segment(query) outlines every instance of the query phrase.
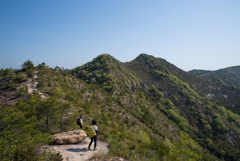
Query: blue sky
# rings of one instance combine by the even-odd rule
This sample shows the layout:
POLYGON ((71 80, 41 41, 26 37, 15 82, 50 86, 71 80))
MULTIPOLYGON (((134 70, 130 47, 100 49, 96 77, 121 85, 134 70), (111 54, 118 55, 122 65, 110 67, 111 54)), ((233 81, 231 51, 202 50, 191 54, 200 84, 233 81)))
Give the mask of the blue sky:
POLYGON ((127 62, 132 60, 142 53, 144 53, 165 59, 180 68, 186 71, 196 69, 215 70, 226 67, 240 65, 240 0, 201 0, 197 1, 191 0, 111 0, 73 0, 69 1, 63 0, 0 0, 0 68, 20 68, 24 61, 29 60, 33 61, 35 65, 44 62, 51 67, 58 66, 71 69, 84 64, 90 61, 97 56, 104 53, 110 54, 121 62, 127 62))

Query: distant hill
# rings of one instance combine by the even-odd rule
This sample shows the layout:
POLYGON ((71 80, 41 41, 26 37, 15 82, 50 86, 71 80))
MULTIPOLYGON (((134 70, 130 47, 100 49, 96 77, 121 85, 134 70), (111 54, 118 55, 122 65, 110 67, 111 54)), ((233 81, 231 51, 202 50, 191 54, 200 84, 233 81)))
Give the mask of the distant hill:
POLYGON ((222 84, 232 86, 240 87, 240 66, 233 66, 235 67, 230 67, 222 69, 216 70, 217 71, 199 70, 193 70, 189 71, 189 73, 205 80, 209 80, 210 81, 218 84, 222 84))

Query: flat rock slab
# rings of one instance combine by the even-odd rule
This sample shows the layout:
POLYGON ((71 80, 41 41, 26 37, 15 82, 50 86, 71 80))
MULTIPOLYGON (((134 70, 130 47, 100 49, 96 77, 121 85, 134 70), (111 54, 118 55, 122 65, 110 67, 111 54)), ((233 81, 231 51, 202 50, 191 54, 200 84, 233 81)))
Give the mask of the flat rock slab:
MULTIPOLYGON (((90 159, 93 155, 97 155, 108 154, 109 150, 108 148, 108 144, 104 142, 97 141, 97 148, 98 150, 87 150, 90 140, 87 138, 81 143, 76 144, 58 145, 48 145, 41 148, 51 150, 56 153, 60 153, 61 156, 62 154, 63 161, 86 161, 90 159)), ((93 149, 93 144, 94 144, 93 142, 91 148, 93 149)))
POLYGON ((55 144, 73 144, 82 142, 87 136, 88 135, 84 132, 86 131, 80 130, 76 130, 67 132, 60 133, 56 133, 58 134, 52 135, 52 139, 53 138, 55 144))

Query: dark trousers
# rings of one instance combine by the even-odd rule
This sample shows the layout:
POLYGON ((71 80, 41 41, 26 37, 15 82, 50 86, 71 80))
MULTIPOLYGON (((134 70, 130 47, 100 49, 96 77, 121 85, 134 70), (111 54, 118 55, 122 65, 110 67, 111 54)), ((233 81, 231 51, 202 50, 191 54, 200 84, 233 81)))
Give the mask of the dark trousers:
POLYGON ((80 123, 80 129, 84 128, 83 127, 80 123))
POLYGON ((95 137, 91 137, 91 142, 89 143, 89 147, 88 147, 89 149, 94 139, 94 149, 96 147, 97 143, 97 135, 93 136, 95 137))

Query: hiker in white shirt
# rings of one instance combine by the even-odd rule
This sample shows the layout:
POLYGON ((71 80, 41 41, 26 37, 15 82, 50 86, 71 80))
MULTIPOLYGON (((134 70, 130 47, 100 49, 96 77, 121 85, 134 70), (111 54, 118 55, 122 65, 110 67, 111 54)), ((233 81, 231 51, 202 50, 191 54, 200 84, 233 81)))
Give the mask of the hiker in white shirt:
POLYGON ((82 116, 80 116, 80 121, 79 119, 80 123, 80 129, 84 128, 83 127, 83 123, 82 116))

